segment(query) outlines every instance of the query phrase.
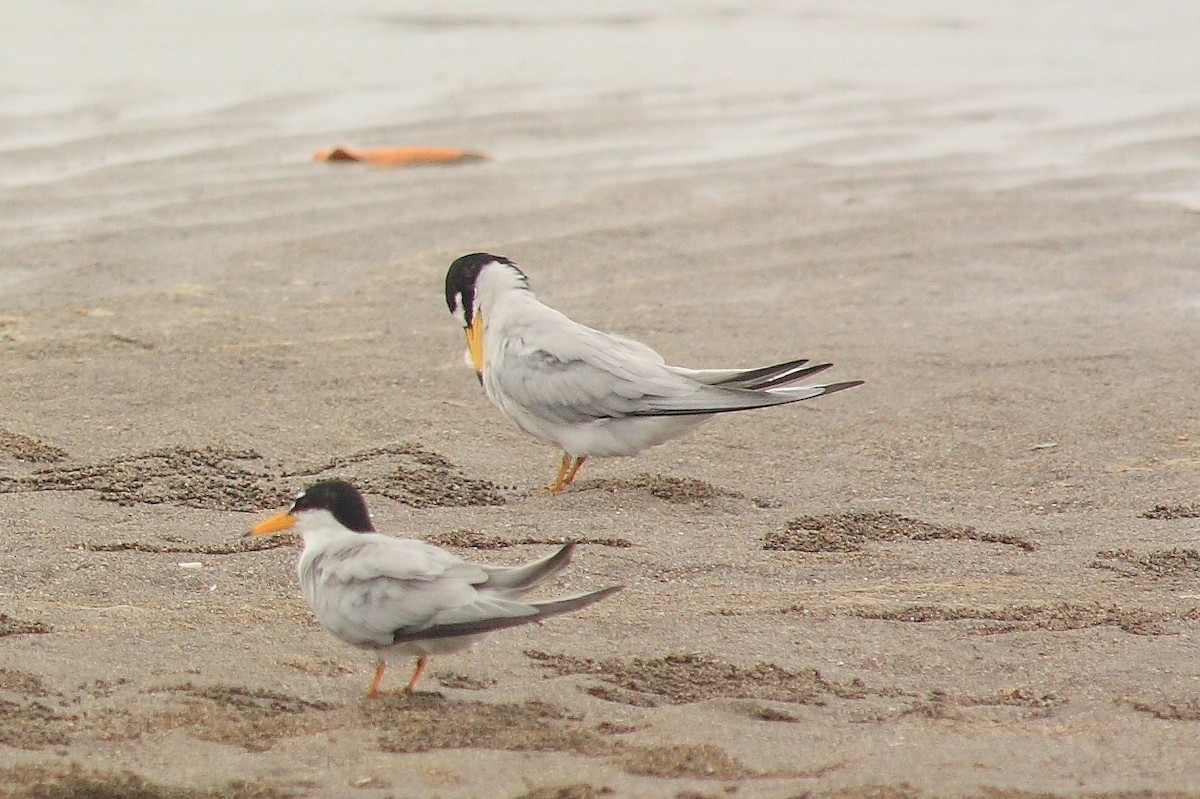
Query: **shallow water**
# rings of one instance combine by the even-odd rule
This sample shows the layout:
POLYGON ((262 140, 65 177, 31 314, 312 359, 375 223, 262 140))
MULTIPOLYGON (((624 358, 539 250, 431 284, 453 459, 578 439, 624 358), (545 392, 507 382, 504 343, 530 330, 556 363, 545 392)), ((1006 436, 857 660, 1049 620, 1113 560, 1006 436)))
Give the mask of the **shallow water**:
MULTIPOLYGON (((350 207, 419 224, 477 214, 470 184, 477 176, 558 215, 586 191, 695 174, 700 168, 774 156, 837 169, 877 169, 938 159, 961 159, 971 168, 945 170, 940 180, 971 190, 1006 188, 1052 179, 1135 173, 1129 197, 1192 208, 1196 152, 1200 138, 1200 21, 1187 3, 1108 4, 1100 16, 1082 1, 1033 6, 982 2, 909 4, 757 3, 748 8, 680 2, 653 7, 614 2, 587 9, 550 9, 534 2, 508 3, 500 13, 477 1, 404 11, 384 2, 216 3, 187 8, 150 0, 109 3, 51 0, 28 7, 6 0, 6 17, 22 24, 0 27, 0 285, 16 305, 42 304, 48 288, 83 297, 88 286, 27 281, 116 261, 136 272, 131 291, 159 280, 197 279, 239 251, 247 225, 263 244, 295 242, 323 229, 345 229, 322 212, 350 207), (496 162, 443 171, 409 170, 404 176, 310 164, 312 150, 335 145, 447 145, 490 152, 496 162), (139 272, 131 253, 152 259, 139 272)), ((486 239, 486 224, 463 231, 463 240, 486 239)), ((411 252, 421 239, 396 238, 398 250, 411 252)), ((854 203, 888 201, 862 194, 854 203)))
MULTIPOLYGON (((113 164, 168 159, 204 149, 296 135, 374 139, 372 129, 504 114, 552 114, 588 107, 616 107, 645 116, 646 124, 599 130, 586 143, 538 129, 522 147, 509 142, 500 157, 616 151, 647 167, 811 149, 815 159, 847 164, 937 157, 954 153, 987 153, 1017 168, 1079 166, 1100 151, 1150 137, 1194 135, 1200 125, 1200 19, 1189 2, 1107 4, 1101 14, 1090 3, 1019 4, 924 2, 899 6, 890 3, 760 2, 744 8, 717 3, 607 3, 585 9, 553 8, 534 2, 506 3, 502 12, 477 2, 443 3, 436 12, 370 0, 348 2, 209 3, 190 8, 149 0, 109 3, 50 0, 30 6, 9 1, 5 18, 22 20, 0 30, 0 182, 16 186, 61 179, 113 164)), ((280 158, 302 160, 309 154, 300 148, 280 158)), ((482 135, 475 146, 495 145, 482 135)))

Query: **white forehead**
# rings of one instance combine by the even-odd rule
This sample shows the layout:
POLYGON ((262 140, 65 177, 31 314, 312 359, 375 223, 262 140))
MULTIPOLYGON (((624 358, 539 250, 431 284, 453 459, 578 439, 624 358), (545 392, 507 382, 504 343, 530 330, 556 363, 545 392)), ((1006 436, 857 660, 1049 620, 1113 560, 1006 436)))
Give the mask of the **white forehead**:
POLYGON ((461 292, 460 294, 455 294, 452 299, 453 303, 453 308, 452 313, 462 326, 467 326, 466 314, 466 310, 463 305, 461 292))

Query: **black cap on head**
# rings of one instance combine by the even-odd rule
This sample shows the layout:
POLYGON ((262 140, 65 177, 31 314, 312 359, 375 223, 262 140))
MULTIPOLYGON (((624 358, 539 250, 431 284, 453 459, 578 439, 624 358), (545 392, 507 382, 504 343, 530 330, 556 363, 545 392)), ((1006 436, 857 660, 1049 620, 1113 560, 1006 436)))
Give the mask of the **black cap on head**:
POLYGON ((501 256, 481 252, 465 255, 455 260, 451 265, 446 276, 445 286, 446 302, 451 313, 456 314, 464 326, 470 326, 473 320, 474 310, 475 284, 482 269, 491 262, 497 262, 507 265, 519 274, 524 276, 511 260, 501 256))
POLYGON ((355 532, 364 533, 375 532, 363 495, 349 482, 334 479, 316 483, 308 487, 294 502, 290 512, 321 509, 329 511, 341 525, 355 532))

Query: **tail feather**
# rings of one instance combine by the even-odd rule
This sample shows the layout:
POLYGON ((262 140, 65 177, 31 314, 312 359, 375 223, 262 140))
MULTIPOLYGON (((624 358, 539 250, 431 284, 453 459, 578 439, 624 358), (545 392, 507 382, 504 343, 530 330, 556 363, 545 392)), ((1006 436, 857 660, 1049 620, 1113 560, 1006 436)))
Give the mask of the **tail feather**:
POLYGON ((488 575, 487 587, 502 592, 517 594, 524 593, 560 573, 569 565, 575 546, 573 542, 565 545, 551 555, 521 566, 512 567, 496 566, 484 566, 488 575))
POLYGON ((853 380, 819 386, 812 386, 780 387, 769 389, 766 393, 778 395, 789 395, 794 394, 796 400, 810 399, 819 396, 824 396, 864 384, 864 380, 853 380), (819 388, 823 390, 818 394, 809 394, 808 389, 819 388))
POLYGON ((831 384, 800 386, 786 386, 757 391, 714 386, 697 393, 678 397, 660 397, 647 399, 643 410, 633 412, 627 415, 646 417, 707 415, 774 406, 815 398, 860 385, 865 381, 858 380, 831 384))
POLYGON ((747 388, 752 387, 763 381, 770 380, 782 374, 796 370, 808 363, 808 359, 798 359, 763 367, 748 369, 733 368, 719 369, 693 369, 682 367, 670 367, 671 369, 696 381, 708 385, 735 388, 747 388))
POLYGON ((778 374, 767 379, 764 379, 743 387, 755 390, 762 390, 785 386, 807 378, 833 367, 833 363, 822 363, 803 368, 799 368, 778 374))
POLYGON ((805 366, 810 362, 806 359, 798 359, 769 366, 747 370, 737 369, 718 369, 702 370, 673 367, 674 371, 699 382, 710 386, 737 389, 760 390, 787 385, 812 376, 832 367, 833 363, 824 363, 805 366))
POLYGON ((764 367, 745 370, 708 370, 713 379, 695 378, 703 382, 714 385, 743 388, 750 387, 759 381, 771 379, 780 374, 797 369, 808 363, 808 359, 798 359, 764 367))

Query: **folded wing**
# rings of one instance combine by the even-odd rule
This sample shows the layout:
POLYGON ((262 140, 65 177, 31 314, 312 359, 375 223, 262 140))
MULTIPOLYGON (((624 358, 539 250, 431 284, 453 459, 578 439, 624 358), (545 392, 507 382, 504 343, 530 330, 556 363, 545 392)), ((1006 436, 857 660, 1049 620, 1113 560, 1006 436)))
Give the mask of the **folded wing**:
POLYGON ((643 345, 574 324, 564 318, 561 331, 524 331, 526 335, 512 335, 506 339, 485 381, 493 381, 501 394, 524 411, 540 419, 559 424, 578 424, 605 418, 624 417, 643 409, 645 398, 683 397, 701 387, 694 380, 671 369, 643 345))
POLYGON ((497 381, 500 392, 528 413, 550 422, 576 424, 610 418, 714 414, 790 403, 821 396, 862 384, 862 380, 802 387, 794 384, 829 368, 831 364, 808 365, 807 361, 797 360, 755 369, 694 370, 666 365, 658 355, 643 345, 575 324, 560 315, 544 323, 545 330, 532 329, 508 339, 490 379, 497 381), (553 323, 562 329, 553 336, 553 323))
POLYGON ((560 572, 569 562, 574 546, 569 544, 547 557, 520 567, 482 566, 466 562, 451 553, 421 542, 378 535, 359 535, 339 547, 332 547, 310 562, 300 577, 321 625, 351 644, 387 646, 399 642, 470 635, 522 624, 583 607, 610 594, 615 588, 543 603, 527 603, 513 599, 560 572))

